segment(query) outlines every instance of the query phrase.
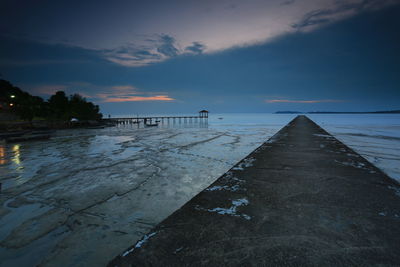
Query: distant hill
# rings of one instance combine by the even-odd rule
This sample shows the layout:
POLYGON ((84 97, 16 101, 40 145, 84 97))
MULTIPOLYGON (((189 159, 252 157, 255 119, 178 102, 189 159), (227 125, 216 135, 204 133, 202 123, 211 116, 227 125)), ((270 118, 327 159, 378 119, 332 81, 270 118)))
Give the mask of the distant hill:
POLYGON ((314 111, 308 112, 290 111, 278 111, 274 113, 277 114, 305 114, 303 113, 310 114, 400 114, 400 110, 392 110, 388 111, 380 111, 354 112, 341 112, 323 111, 314 111))
POLYGON ((322 111, 306 112, 309 114, 399 114, 400 112, 400 110, 393 110, 389 111, 379 111, 355 112, 338 112, 322 111))

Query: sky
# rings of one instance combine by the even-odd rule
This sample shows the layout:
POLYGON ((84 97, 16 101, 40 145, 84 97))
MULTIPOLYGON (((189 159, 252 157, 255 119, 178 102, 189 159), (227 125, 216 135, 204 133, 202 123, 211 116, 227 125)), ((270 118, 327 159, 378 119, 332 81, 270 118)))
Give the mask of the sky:
POLYGON ((78 93, 99 105, 104 115, 193 113, 204 108, 214 113, 235 112, 316 111, 364 111, 400 109, 400 5, 400 0, 234 0, 104 1, 0 0, 0 77, 33 94, 47 98, 60 89, 69 94, 78 93))

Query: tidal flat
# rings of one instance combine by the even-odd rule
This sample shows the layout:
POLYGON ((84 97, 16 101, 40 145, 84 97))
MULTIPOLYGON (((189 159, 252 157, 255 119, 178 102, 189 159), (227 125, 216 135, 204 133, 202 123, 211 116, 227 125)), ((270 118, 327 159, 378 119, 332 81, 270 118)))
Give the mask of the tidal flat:
MULTIPOLYGON (((296 115, 270 114, 220 114, 210 117, 208 125, 189 124, 161 125, 157 128, 139 128, 135 125, 125 125, 102 129, 59 130, 51 139, 44 141, 4 144, 0 144, 0 174, 2 186, 0 197, 0 250, 1 266, 31 266, 39 264, 43 266, 101 266, 141 238, 156 225, 217 179, 239 161, 264 142, 290 121, 296 115)), ((379 115, 357 115, 370 117, 362 123, 356 124, 330 117, 310 117, 348 145, 389 174, 393 178, 397 178, 400 155, 395 151, 400 145, 399 115, 386 115, 385 125, 379 115)))

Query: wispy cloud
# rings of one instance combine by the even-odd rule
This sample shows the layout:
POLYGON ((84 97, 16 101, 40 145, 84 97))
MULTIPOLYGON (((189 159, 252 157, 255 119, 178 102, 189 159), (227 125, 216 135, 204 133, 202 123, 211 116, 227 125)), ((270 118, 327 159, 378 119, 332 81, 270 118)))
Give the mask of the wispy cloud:
POLYGON ((325 99, 321 100, 297 100, 279 99, 274 99, 270 100, 265 100, 266 103, 303 103, 307 104, 320 103, 337 103, 344 102, 346 101, 340 100, 325 99))
POLYGON ((139 43, 133 43, 131 42, 123 46, 112 49, 104 49, 102 52, 106 59, 112 62, 122 65, 132 67, 137 67, 144 66, 148 65, 152 63, 160 62, 168 58, 174 57, 179 54, 179 50, 175 44, 175 38, 169 35, 165 34, 160 34, 162 35, 157 35, 147 38, 139 43))
POLYGON ((323 8, 315 9, 311 11, 306 13, 301 20, 296 23, 292 24, 292 28, 299 30, 310 30, 314 29, 318 26, 329 23, 337 21, 364 11, 370 11, 379 9, 400 2, 397 0, 336 0, 333 5, 323 8))
POLYGON ((160 35, 156 35, 151 38, 148 38, 139 45, 134 43, 130 43, 124 46, 115 49, 111 49, 103 50, 103 54, 105 55, 106 59, 110 61, 121 65, 133 67, 145 66, 153 63, 160 62, 169 58, 178 56, 181 52, 178 46, 174 37, 166 34, 162 34, 160 35))
POLYGON ((127 102, 150 101, 174 101, 175 99, 171 97, 164 93, 156 92, 143 92, 139 91, 136 87, 129 85, 119 85, 117 86, 111 86, 113 87, 103 89, 104 92, 100 93, 97 93, 94 97, 98 99, 98 101, 106 103, 119 102, 127 102))
POLYGON ((184 51, 187 52, 196 54, 200 54, 204 52, 207 46, 200 42, 193 42, 191 45, 186 47, 184 51))
POLYGON ((161 34, 159 35, 155 35, 145 40, 140 44, 130 43, 124 46, 114 49, 107 49, 102 51, 106 59, 110 61, 124 66, 135 67, 145 66, 150 64, 159 62, 185 54, 202 54, 206 49, 206 45, 196 41, 183 48, 180 45, 173 36, 166 34, 161 34))
POLYGON ((105 58, 110 61, 117 64, 125 66, 134 67, 144 66, 148 65, 152 63, 159 62, 166 58, 156 51, 158 49, 150 46, 136 46, 133 44, 128 44, 128 45, 113 49, 108 49, 102 51, 105 58))
POLYGON ((172 101, 176 100, 166 95, 157 95, 155 96, 128 96, 112 97, 108 97, 104 98, 103 102, 109 103, 112 102, 127 102, 146 101, 172 101))
POLYGON ((300 31, 307 32, 315 30, 322 26, 350 17, 365 11, 373 11, 395 3, 399 3, 400 0, 305 0, 301 1, 289 0, 282 0, 281 3, 264 2, 255 4, 239 3, 233 10, 214 4, 212 9, 208 10, 206 23, 207 29, 202 28, 203 23, 192 23, 198 19, 195 15, 192 21, 187 21, 187 23, 198 25, 189 32, 179 30, 179 25, 173 34, 159 34, 151 35, 143 40, 138 40, 134 43, 130 43, 117 49, 105 50, 104 54, 108 60, 121 65, 133 67, 145 66, 186 54, 193 54, 212 53, 236 47, 250 46, 271 41, 280 36, 300 31), (241 18, 246 18, 246 24, 239 23, 241 18), (247 19, 249 10, 251 10, 252 19, 247 19), (194 41, 193 36, 198 36, 199 41, 194 41))
POLYGON ((24 87, 30 88, 30 92, 45 96, 49 96, 53 94, 57 91, 64 91, 68 94, 73 94, 77 93, 87 98, 92 101, 97 102, 109 103, 114 102, 127 102, 150 101, 173 101, 177 100, 170 96, 165 92, 155 92, 143 91, 131 85, 100 86, 84 82, 69 82, 71 83, 59 84, 36 85, 34 86, 24 85, 24 87))
POLYGON ((165 34, 164 34, 159 37, 160 42, 157 48, 157 52, 166 57, 174 57, 178 55, 179 54, 179 50, 175 46, 176 42, 175 38, 169 35, 165 34))
MULTIPOLYGON (((334 22, 368 11, 373 11, 395 4, 399 4, 400 0, 285 0, 267 1, 257 0, 253 1, 233 0, 225 1, 199 0, 187 0, 185 1, 170 1, 166 4, 153 5, 149 0, 139 4, 134 1, 123 1, 117 4, 110 1, 103 1, 93 10, 90 5, 83 5, 71 10, 64 8, 62 4, 51 5, 44 15, 55 14, 54 23, 44 23, 42 16, 36 16, 43 7, 31 4, 32 12, 26 13, 16 12, 21 8, 17 1, 11 1, 15 12, 6 12, 0 19, 5 28, 13 29, 12 36, 29 36, 33 40, 49 43, 63 43, 61 47, 53 46, 52 50, 44 49, 39 53, 17 53, 25 58, 8 58, 7 54, 17 48, 9 46, 8 51, 0 48, 0 65, 15 65, 72 63, 76 60, 89 61, 104 59, 123 66, 136 67, 145 66, 188 54, 213 53, 239 47, 256 45, 273 41, 282 36, 300 31, 305 32, 313 31, 324 25, 334 22), (60 51, 68 44, 74 53, 65 54, 60 51), (87 56, 82 59, 80 51, 83 47, 87 56), (57 23, 63 26, 63 31, 56 27, 57 23), (44 27, 32 27, 37 22, 44 27), (19 20, 18 24, 12 23, 19 20), (98 34, 100 28, 102 34, 98 34), (72 41, 61 41, 66 39, 72 41), (5 51, 2 55, 1 50, 5 51)), ((66 5, 68 1, 60 1, 66 5)))

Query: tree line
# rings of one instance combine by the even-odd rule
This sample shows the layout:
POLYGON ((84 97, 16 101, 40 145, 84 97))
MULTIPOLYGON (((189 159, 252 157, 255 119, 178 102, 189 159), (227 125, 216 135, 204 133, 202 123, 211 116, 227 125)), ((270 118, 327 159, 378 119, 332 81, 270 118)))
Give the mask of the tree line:
POLYGON ((8 112, 16 114, 21 119, 31 121, 34 119, 57 120, 68 121, 74 118, 81 120, 97 120, 102 118, 102 115, 99 111, 99 107, 78 94, 73 94, 68 97, 63 91, 58 91, 47 100, 45 100, 39 96, 35 96, 23 91, 19 88, 14 86, 9 82, 5 80, 0 80, 0 107, 2 112, 8 112))

